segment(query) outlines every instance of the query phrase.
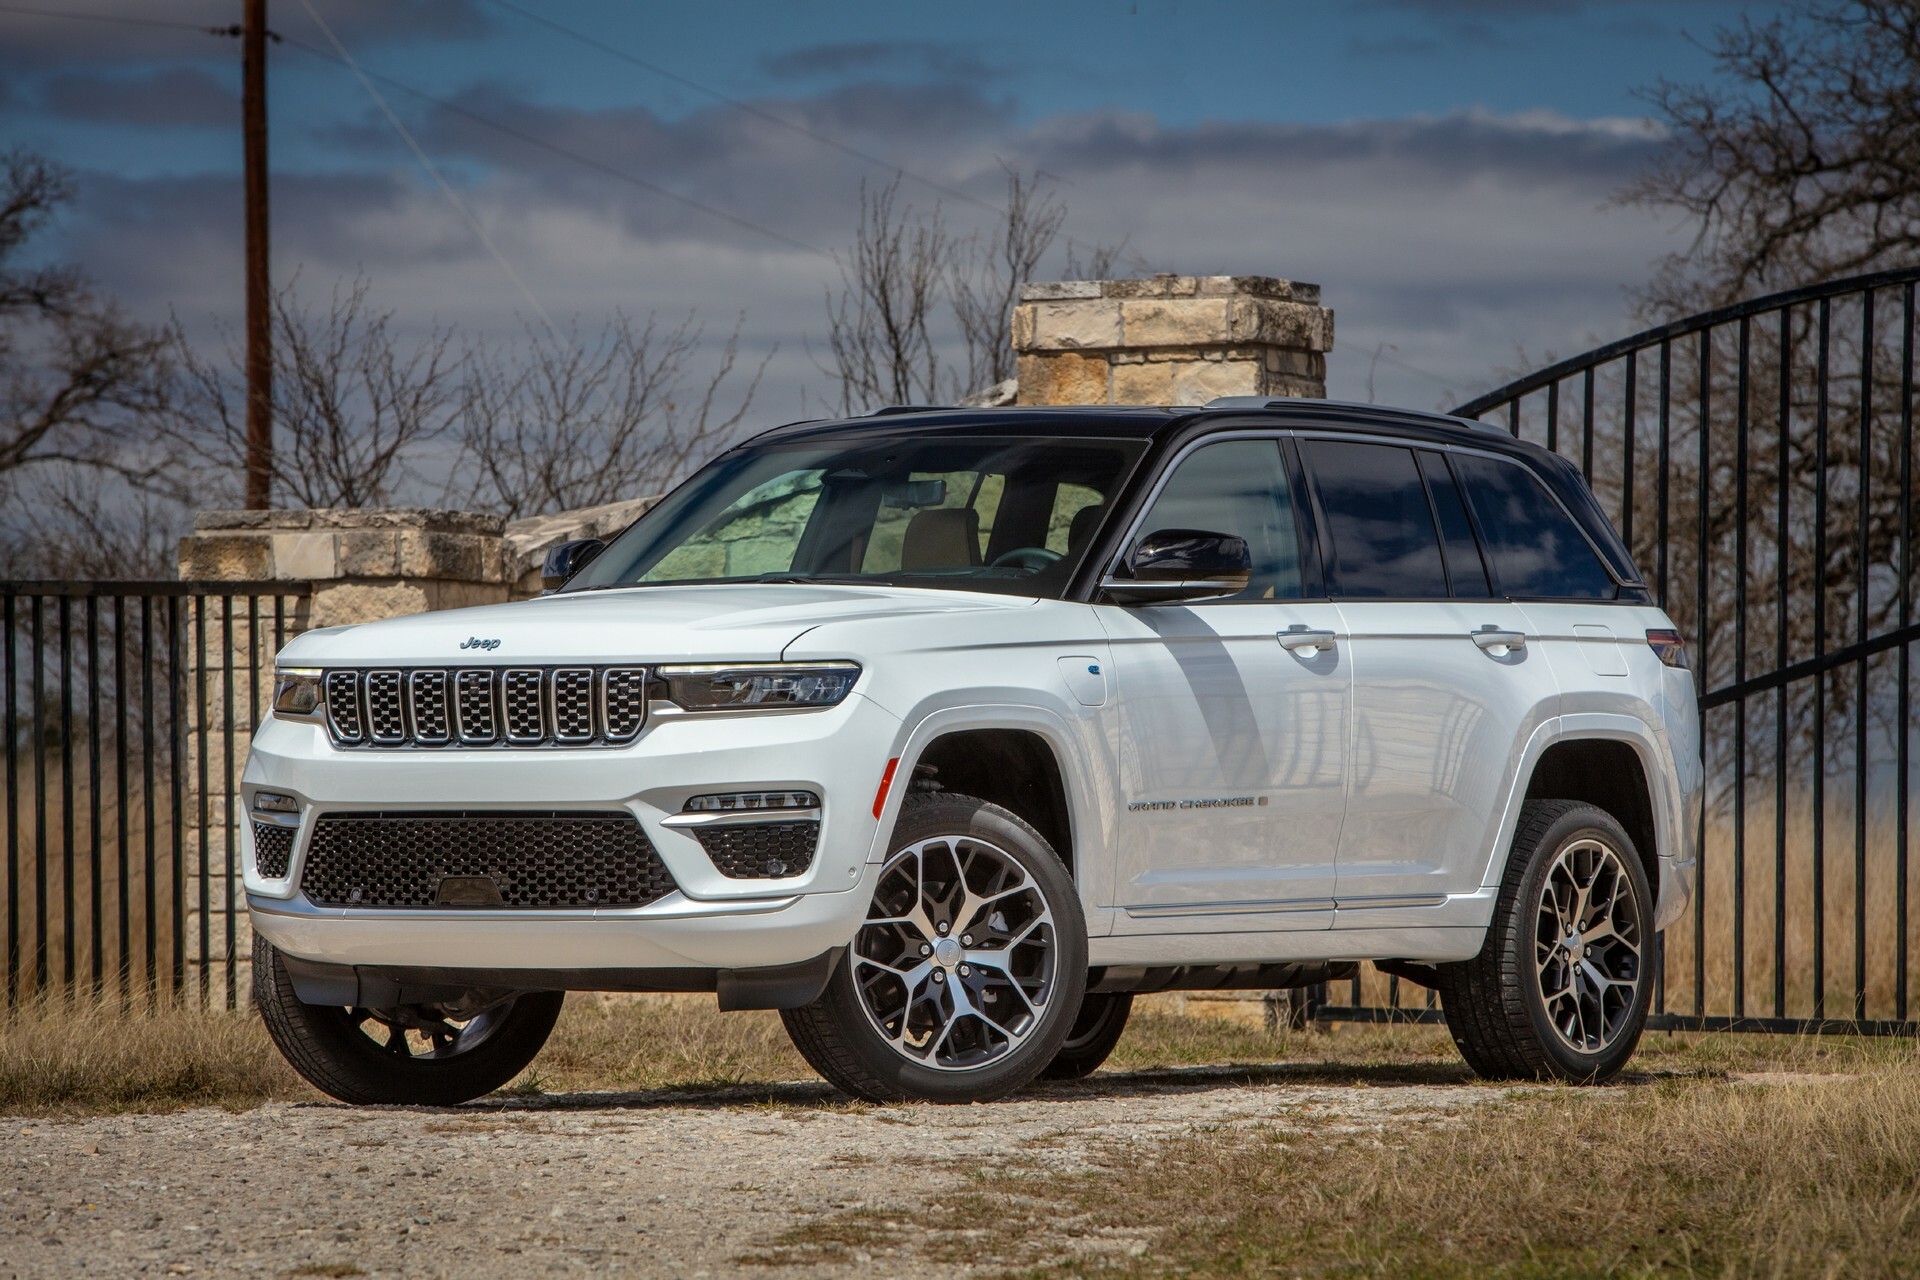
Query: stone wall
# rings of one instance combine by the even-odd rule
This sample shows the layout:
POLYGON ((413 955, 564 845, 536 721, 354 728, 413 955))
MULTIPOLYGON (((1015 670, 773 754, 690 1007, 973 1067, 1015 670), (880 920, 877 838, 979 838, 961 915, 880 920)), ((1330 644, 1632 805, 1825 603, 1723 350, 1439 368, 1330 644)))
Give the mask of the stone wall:
POLYGON ((1012 342, 1017 358, 1017 403, 1025 405, 1122 404, 1201 404, 1220 396, 1321 397, 1325 394, 1325 360, 1333 344, 1333 312, 1320 305, 1320 286, 1261 276, 1156 276, 1144 279, 1049 282, 1024 285, 1012 319, 1012 342))

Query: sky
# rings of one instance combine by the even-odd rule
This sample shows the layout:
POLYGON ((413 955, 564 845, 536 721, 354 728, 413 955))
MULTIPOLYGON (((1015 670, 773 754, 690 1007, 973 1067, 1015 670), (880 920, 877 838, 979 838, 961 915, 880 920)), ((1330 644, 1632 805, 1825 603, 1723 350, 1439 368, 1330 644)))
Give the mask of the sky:
MULTIPOLYGON (((408 332, 443 325, 502 335, 542 314, 589 332, 612 310, 702 319, 716 339, 738 325, 748 362, 767 361, 752 417, 770 423, 819 411, 832 392, 821 370, 827 292, 857 219, 861 186, 903 173, 900 200, 941 212, 962 233, 991 225, 1007 167, 1041 175, 1069 210, 1066 231, 1077 247, 1124 242, 1134 270, 1271 275, 1320 284, 1337 317, 1331 396, 1447 408, 1517 373, 1637 328, 1628 293, 1690 239, 1690 227, 1612 198, 1659 154, 1664 138, 1641 93, 1657 80, 1710 80, 1712 30, 1776 6, 1699 0, 1027 0, 935 5, 918 0, 733 0, 698 5, 575 0, 271 0, 270 113, 274 274, 316 299, 358 272, 408 332), (364 70, 384 108, 339 57, 340 48, 364 70)), ((242 316, 238 41, 186 28, 236 23, 240 0, 0 0, 0 146, 30 146, 76 171, 79 196, 42 251, 77 262, 137 317, 180 320, 207 342, 242 316)), ((1042 274, 1065 274, 1065 243, 1042 274)))

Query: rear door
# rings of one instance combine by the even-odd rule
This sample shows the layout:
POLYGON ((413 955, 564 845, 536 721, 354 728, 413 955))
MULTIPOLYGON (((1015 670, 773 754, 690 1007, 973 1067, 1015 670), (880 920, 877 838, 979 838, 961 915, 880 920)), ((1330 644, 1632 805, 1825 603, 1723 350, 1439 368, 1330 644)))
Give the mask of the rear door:
POLYGON ((1521 608, 1496 594, 1445 452, 1397 443, 1328 436, 1300 440, 1314 490, 1329 588, 1350 637, 1354 707, 1349 798, 1337 862, 1338 927, 1387 927, 1410 922, 1406 910, 1445 905, 1447 895, 1477 891, 1489 854, 1490 831, 1504 807, 1525 744, 1557 693, 1554 679, 1521 608))
POLYGON ((1126 543, 1161 529, 1196 529, 1245 537, 1254 561, 1249 588, 1231 599, 1096 608, 1111 638, 1117 690, 1109 724, 1118 772, 1116 932, 1140 934, 1324 929, 1330 926, 1349 743, 1350 673, 1334 605, 1308 594, 1318 575, 1307 571, 1296 495, 1276 436, 1250 436, 1203 442, 1178 459, 1126 543))

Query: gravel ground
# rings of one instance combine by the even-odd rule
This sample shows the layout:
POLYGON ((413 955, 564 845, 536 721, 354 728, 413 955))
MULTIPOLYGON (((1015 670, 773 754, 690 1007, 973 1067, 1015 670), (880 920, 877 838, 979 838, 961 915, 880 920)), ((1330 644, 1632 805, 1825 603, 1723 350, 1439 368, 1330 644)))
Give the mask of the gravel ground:
MULTIPOLYGON (((1114 1141, 1152 1143, 1206 1127, 1261 1123, 1318 1130, 1436 1122, 1503 1097, 1504 1089, 1436 1082, 1430 1073, 1357 1073, 1352 1083, 1290 1078, 1285 1068, 1265 1072, 1189 1069, 1114 1076, 1038 1090, 1007 1102, 963 1107, 851 1105, 817 1084, 647 1094, 569 1094, 440 1110, 276 1103, 234 1115, 214 1109, 68 1120, 0 1119, 0 1276, 224 1274, 494 1277, 585 1272, 684 1276, 816 1274, 808 1268, 742 1264, 793 1226, 846 1209, 870 1208, 904 1220, 978 1168, 1016 1153, 1062 1169, 1080 1168, 1114 1141)), ((1071 1247, 1139 1251, 1144 1240, 1076 1240, 1071 1247)), ((917 1277, 966 1274, 915 1262, 917 1277)))

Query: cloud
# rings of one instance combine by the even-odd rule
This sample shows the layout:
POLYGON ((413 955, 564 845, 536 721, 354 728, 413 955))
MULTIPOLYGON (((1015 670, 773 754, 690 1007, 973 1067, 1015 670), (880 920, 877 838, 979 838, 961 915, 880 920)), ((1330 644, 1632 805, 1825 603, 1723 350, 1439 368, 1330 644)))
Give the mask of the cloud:
POLYGON ((234 126, 239 119, 238 94, 219 78, 203 69, 179 67, 133 76, 115 76, 70 72, 53 75, 39 86, 38 108, 69 119, 93 122, 133 124, 148 127, 185 126, 234 126))
MULTIPOLYGON (((1378 397, 1425 407, 1459 402, 1517 363, 1516 343, 1571 352, 1632 328, 1622 295, 1677 238, 1650 214, 1605 203, 1658 152, 1663 140, 1647 121, 1479 111, 1322 125, 1263 123, 1171 125, 1148 115, 1103 111, 1022 121, 975 85, 916 89, 865 84, 754 105, 880 157, 895 159, 968 200, 905 179, 901 199, 926 208, 938 200, 957 234, 987 230, 992 216, 969 202, 1003 199, 1003 164, 1051 175, 1079 244, 1125 241, 1152 269, 1192 273, 1264 273, 1320 283, 1340 318, 1330 386, 1335 395, 1364 396, 1370 369, 1378 397)), ((769 421, 818 409, 827 390, 814 361, 835 264, 486 129, 440 107, 397 99, 418 137, 458 186, 464 203, 550 315, 592 320, 614 307, 677 316, 696 309, 719 331, 745 313, 744 350, 775 354, 759 405, 769 421)), ((275 271, 322 289, 360 269, 406 325, 453 319, 472 331, 511 332, 530 311, 516 286, 384 123, 370 115, 333 136, 346 162, 339 172, 277 175, 273 201, 275 271)), ((558 110, 489 84, 452 98, 457 105, 814 246, 843 247, 857 216, 859 184, 890 175, 755 115, 724 106, 667 119, 641 109, 558 110)), ((239 316, 239 190, 232 178, 125 179, 89 177, 67 237, 73 256, 142 315, 239 316)), ((1064 245, 1042 272, 1063 272, 1064 245)))
POLYGON ((938 80, 983 80, 993 71, 976 53, 958 46, 916 41, 870 41, 825 44, 799 48, 763 59, 761 65, 766 74, 777 80, 844 79, 859 77, 899 76, 938 80))

